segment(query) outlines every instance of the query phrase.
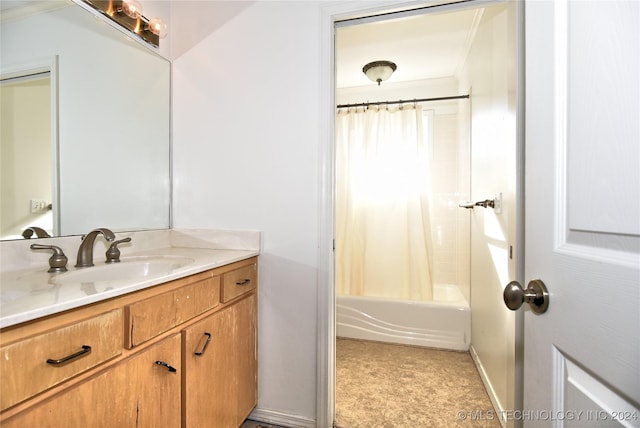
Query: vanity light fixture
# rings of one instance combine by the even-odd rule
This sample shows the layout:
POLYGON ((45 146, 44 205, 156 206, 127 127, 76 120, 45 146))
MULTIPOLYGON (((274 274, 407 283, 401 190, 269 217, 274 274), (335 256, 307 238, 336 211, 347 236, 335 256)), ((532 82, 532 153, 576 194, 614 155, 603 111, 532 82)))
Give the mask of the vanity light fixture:
POLYGON ((167 34, 167 25, 159 18, 155 18, 149 19, 142 14, 142 7, 137 0, 82 0, 86 3, 118 24, 134 33, 147 42, 157 47, 159 46, 159 39, 164 38, 167 34))
POLYGON ((396 64, 390 61, 382 60, 378 61, 371 62, 365 65, 362 70, 365 75, 373 82, 377 82, 379 87, 381 82, 387 80, 393 73, 397 68, 396 64))

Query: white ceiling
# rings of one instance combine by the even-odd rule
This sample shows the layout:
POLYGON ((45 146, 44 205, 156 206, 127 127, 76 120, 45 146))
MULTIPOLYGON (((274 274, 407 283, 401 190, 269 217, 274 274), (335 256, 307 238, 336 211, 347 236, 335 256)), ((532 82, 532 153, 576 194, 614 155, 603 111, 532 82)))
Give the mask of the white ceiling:
POLYGON ((404 18, 343 27, 336 30, 336 86, 339 88, 369 85, 373 83, 362 73, 362 67, 369 62, 379 60, 388 60, 397 64, 397 69, 387 82, 400 82, 427 79, 453 77, 457 75, 465 60, 482 14, 482 9, 469 9, 437 14, 425 14, 404 18))

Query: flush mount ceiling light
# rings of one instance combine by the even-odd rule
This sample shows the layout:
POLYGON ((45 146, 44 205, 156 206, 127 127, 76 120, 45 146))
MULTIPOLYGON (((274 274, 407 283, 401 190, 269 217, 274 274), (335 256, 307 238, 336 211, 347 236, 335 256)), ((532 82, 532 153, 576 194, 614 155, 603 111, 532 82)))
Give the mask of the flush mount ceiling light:
POLYGON ((365 75, 373 82, 377 82, 379 87, 381 82, 387 80, 397 68, 396 64, 392 62, 384 60, 371 62, 365 65, 362 70, 365 75))

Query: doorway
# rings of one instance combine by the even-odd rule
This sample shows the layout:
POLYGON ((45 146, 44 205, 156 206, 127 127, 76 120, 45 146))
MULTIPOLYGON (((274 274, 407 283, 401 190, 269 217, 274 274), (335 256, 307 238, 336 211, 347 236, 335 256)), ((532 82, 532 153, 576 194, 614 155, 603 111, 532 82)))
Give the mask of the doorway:
MULTIPOLYGON (((471 254, 466 274, 472 279, 465 285, 461 280, 461 288, 471 304, 472 330, 470 352, 497 411, 500 417, 519 407, 521 378, 516 369, 517 347, 515 338, 520 321, 504 307, 501 294, 505 278, 518 278, 520 271, 519 249, 521 244, 518 239, 520 223, 517 216, 520 198, 517 191, 520 181, 516 169, 518 136, 517 111, 517 45, 516 18, 518 13, 515 2, 493 6, 483 2, 481 8, 469 9, 470 2, 465 5, 433 7, 394 15, 394 19, 409 21, 416 15, 428 14, 444 22, 446 15, 464 10, 473 14, 472 21, 475 28, 467 33, 468 51, 463 65, 458 66, 456 80, 448 89, 442 76, 435 82, 422 82, 421 89, 433 95, 434 91, 450 91, 452 86, 456 94, 465 93, 459 89, 464 87, 470 94, 469 116, 472 124, 467 131, 472 142, 466 156, 474 158, 467 171, 471 189, 470 195, 458 195, 458 202, 490 199, 502 202, 498 211, 476 208, 466 213, 468 224, 472 229, 467 250, 471 254)), ((344 102, 365 102, 421 98, 414 86, 406 81, 393 83, 393 76, 379 87, 375 97, 361 89, 350 88, 341 91, 337 75, 337 104, 344 102)), ((391 16, 366 19, 380 28, 391 16)), ((360 21, 349 20, 347 26, 365 25, 360 21)), ((341 65, 337 55, 336 63, 339 74, 341 65)), ((338 23, 336 32, 339 38, 340 25, 346 25, 338 23)), ((368 60, 393 59, 376 57, 368 60)), ((413 77, 413 83, 423 79, 413 77)), ((460 273, 460 268, 454 268, 454 273, 460 273)), ((370 42, 372 38, 364 38, 365 42, 370 42)), ((508 426, 513 422, 504 420, 508 426)))

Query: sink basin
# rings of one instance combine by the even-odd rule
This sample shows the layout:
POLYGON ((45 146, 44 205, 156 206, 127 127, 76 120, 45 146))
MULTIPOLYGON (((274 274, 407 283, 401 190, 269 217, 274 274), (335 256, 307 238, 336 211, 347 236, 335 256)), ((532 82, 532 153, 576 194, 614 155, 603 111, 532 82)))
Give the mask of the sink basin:
POLYGON ((128 259, 124 259, 119 263, 107 264, 71 271, 57 275, 52 281, 55 284, 61 285, 75 283, 104 282, 110 282, 128 280, 143 280, 168 275, 183 267, 193 263, 194 259, 183 257, 133 257, 128 259))

